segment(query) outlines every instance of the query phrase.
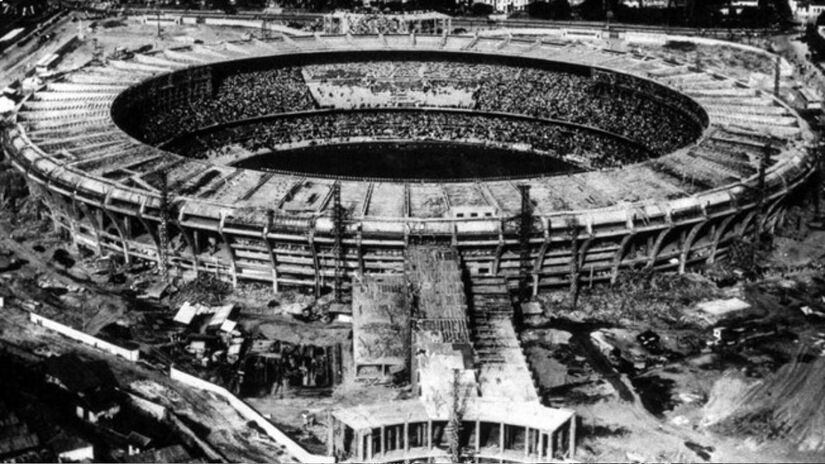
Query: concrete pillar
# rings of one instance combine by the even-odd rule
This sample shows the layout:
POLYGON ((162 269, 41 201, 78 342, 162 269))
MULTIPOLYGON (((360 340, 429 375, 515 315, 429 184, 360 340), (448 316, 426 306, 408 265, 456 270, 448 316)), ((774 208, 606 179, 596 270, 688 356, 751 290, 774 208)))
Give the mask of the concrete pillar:
POLYGON ((427 423, 426 436, 426 445, 428 450, 433 448, 432 447, 432 420, 428 420, 427 423))
POLYGON ((409 451, 409 423, 405 421, 403 425, 404 441, 404 451, 407 452, 409 451))
POLYGON ((380 431, 380 440, 379 451, 382 455, 385 453, 386 449, 386 434, 385 430, 386 428, 385 426, 381 426, 380 431))
POLYGON ((556 449, 559 455, 563 457, 564 453, 562 439, 563 438, 560 429, 559 429, 555 435, 555 438, 554 449, 556 449))
POLYGON ((372 432, 370 432, 366 437, 367 451, 367 460, 372 460, 373 456, 373 439, 372 432))
POLYGON ((504 451, 505 439, 505 425, 502 423, 499 424, 500 428, 499 439, 499 444, 500 452, 502 455, 504 451))
POLYGON ((575 415, 570 420, 569 446, 569 450, 568 459, 573 459, 575 451, 575 440, 576 426, 575 415))
POLYGON ((224 232, 224 228, 226 220, 226 214, 221 213, 219 222, 218 233, 223 243, 225 250, 230 258, 229 262, 233 288, 236 288, 238 283, 236 258, 234 250, 229 241, 229 237, 224 232))
POLYGON ((262 231, 262 240, 267 250, 270 261, 273 293, 278 293, 279 291, 278 281, 277 262, 276 256, 273 248, 268 236, 270 225, 266 224, 262 231))
POLYGON ((475 423, 475 451, 478 452, 480 451, 480 441, 481 425, 480 420, 476 420, 475 423))
POLYGON ((357 430, 353 432, 355 432, 356 442, 356 459, 362 461, 364 460, 364 449, 363 451, 364 440, 363 435, 357 430))
POLYGON ((538 431, 537 442, 537 457, 539 461, 547 461, 544 453, 545 433, 542 431, 538 431))
POLYGON ((338 425, 330 412, 327 412, 327 423, 329 424, 328 429, 327 455, 334 455, 334 428, 338 425))
POLYGON ((524 447, 524 453, 525 457, 529 455, 530 443, 530 433, 531 429, 528 427, 525 428, 524 447))

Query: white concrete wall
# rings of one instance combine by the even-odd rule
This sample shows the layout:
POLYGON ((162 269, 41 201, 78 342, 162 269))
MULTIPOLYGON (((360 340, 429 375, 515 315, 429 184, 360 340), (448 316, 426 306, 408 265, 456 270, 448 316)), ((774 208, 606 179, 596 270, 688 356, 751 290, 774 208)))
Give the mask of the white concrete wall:
POLYGON ((100 339, 62 324, 31 312, 29 313, 30 321, 68 337, 99 349, 114 355, 122 357, 130 361, 134 362, 139 359, 139 350, 135 349, 130 350, 100 339))
POLYGON ((172 367, 169 374, 171 378, 193 387, 209 391, 225 399, 243 418, 254 422, 266 432, 269 437, 282 446, 298 461, 304 463, 334 463, 335 459, 330 456, 312 454, 281 431, 254 409, 222 387, 176 369, 172 367))
POLYGON ((167 411, 165 407, 161 405, 127 392, 127 394, 134 405, 141 410, 150 415, 155 419, 159 421, 165 417, 167 411))

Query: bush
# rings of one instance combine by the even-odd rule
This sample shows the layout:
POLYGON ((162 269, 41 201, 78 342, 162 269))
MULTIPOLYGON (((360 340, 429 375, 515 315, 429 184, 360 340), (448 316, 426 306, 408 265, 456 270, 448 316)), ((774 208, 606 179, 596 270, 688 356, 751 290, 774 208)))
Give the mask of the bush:
POLYGON ((471 14, 475 16, 486 16, 492 14, 494 10, 493 6, 488 4, 482 3, 474 3, 470 9, 471 14))
POLYGON ((549 1, 536 1, 527 5, 527 13, 534 18, 556 20, 570 19, 572 10, 568 0, 551 0, 549 1))

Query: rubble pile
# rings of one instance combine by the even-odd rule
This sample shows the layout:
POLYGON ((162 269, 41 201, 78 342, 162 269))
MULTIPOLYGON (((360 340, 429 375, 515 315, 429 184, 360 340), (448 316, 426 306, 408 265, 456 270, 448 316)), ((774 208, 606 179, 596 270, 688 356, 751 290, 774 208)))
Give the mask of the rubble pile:
MULTIPOLYGON (((654 327, 671 328, 699 326, 706 325, 701 319, 684 310, 699 301, 721 297, 721 291, 711 282, 703 276, 696 274, 655 273, 651 270, 646 270, 622 272, 613 287, 606 286, 583 290, 575 310, 564 314, 567 319, 583 321, 596 321, 621 325, 637 322, 644 322, 654 327)), ((557 306, 550 303, 550 307, 557 306)))
POLYGON ((800 350, 800 354, 774 374, 753 386, 742 396, 738 407, 726 418, 713 427, 714 431, 731 435, 741 434, 753 436, 758 439, 784 438, 796 445, 800 451, 825 451, 825 403, 821 400, 825 394, 825 358, 819 357, 812 361, 805 361, 809 356, 805 350, 800 350))
POLYGON ((232 292, 232 288, 231 284, 220 280, 212 274, 201 273, 197 278, 182 285, 177 293, 170 298, 170 307, 179 307, 187 302, 194 304, 200 304, 208 306, 218 306, 224 304, 224 298, 232 292))

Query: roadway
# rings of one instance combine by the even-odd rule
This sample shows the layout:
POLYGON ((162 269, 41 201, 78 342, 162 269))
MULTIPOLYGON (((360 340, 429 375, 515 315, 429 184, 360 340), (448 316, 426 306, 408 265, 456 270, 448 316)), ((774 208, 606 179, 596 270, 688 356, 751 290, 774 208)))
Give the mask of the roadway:
POLYGON ((61 12, 61 17, 47 26, 37 29, 41 32, 39 36, 32 35, 21 47, 15 44, 8 47, 0 56, 0 88, 25 77, 27 72, 32 69, 35 63, 44 56, 53 53, 68 37, 77 32, 77 25, 71 22, 70 15, 61 12), (40 43, 38 39, 44 34, 54 34, 54 36, 45 43, 40 43))

